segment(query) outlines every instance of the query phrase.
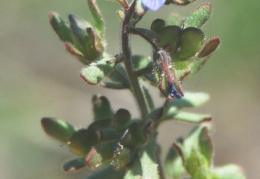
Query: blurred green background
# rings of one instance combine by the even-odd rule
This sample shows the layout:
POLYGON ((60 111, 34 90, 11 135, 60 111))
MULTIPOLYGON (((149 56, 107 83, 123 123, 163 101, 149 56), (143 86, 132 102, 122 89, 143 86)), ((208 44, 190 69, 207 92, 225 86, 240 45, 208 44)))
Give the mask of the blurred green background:
MULTIPOLYGON (((89 86, 79 77, 78 73, 82 66, 76 59, 67 53, 48 23, 48 13, 55 10, 65 17, 69 13, 73 12, 87 19, 91 19, 85 0, 42 0, 0 0, 0 123, 0 178, 9 179, 29 179, 33 178, 42 179, 59 179, 80 178, 89 174, 90 170, 84 169, 76 173, 68 174, 64 173, 61 168, 63 162, 74 157, 65 146, 60 145, 46 136, 40 126, 40 119, 48 115, 66 120, 79 127, 85 127, 90 121, 92 116, 90 102, 92 94, 106 94, 111 101, 114 109, 122 107, 127 108, 132 112, 133 116, 138 116, 135 103, 129 96, 129 91, 117 91, 114 95, 112 90, 105 91, 101 87, 89 86)), ((235 163, 242 166, 248 178, 258 178, 260 162, 260 73, 260 31, 260 15, 259 11, 260 1, 249 2, 241 0, 220 1, 216 0, 208 0, 213 4, 214 12, 209 22, 203 28, 208 38, 218 36, 222 37, 222 45, 202 71, 184 82, 184 91, 201 91, 209 93, 211 97, 210 102, 195 111, 212 114, 215 126, 213 132, 215 151, 215 165, 223 165, 229 163, 235 163)), ((106 17, 108 49, 111 54, 116 54, 120 48, 119 33, 120 22, 115 12, 119 7, 116 3, 98 0, 104 15, 106 17)), ((159 140, 163 147, 162 153, 164 157, 168 148, 178 135, 186 135, 192 125, 172 121, 162 125, 160 129, 159 140)), ((147 27, 155 17, 166 18, 169 13, 176 10, 185 15, 189 14, 190 10, 207 1, 199 0, 190 6, 180 7, 170 5, 154 13, 148 12, 139 26, 147 27)), ((137 53, 149 54, 151 49, 146 43, 133 37, 132 43, 135 47, 132 52, 137 53)), ((155 88, 153 95, 158 96, 159 92, 155 88)), ((157 105, 162 102, 159 98, 157 105)))

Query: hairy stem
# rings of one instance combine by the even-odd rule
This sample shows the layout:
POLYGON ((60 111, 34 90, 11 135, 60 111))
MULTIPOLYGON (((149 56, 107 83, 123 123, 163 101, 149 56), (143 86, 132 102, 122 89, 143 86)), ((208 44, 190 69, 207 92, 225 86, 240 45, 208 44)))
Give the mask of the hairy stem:
POLYGON ((159 47, 155 44, 153 40, 146 36, 145 34, 138 31, 133 27, 129 27, 132 33, 138 35, 148 42, 149 44, 150 42, 150 44, 154 49, 158 51, 159 49, 159 47))
POLYGON ((136 0, 134 0, 127 12, 124 20, 122 26, 121 32, 122 48, 122 52, 124 56, 124 61, 127 72, 129 77, 132 84, 132 91, 135 97, 139 107, 142 117, 143 118, 147 115, 148 111, 147 107, 142 90, 139 83, 138 79, 134 73, 135 73, 132 61, 131 49, 129 45, 129 33, 127 29, 128 29, 130 23, 131 17, 135 9, 136 4, 136 0))

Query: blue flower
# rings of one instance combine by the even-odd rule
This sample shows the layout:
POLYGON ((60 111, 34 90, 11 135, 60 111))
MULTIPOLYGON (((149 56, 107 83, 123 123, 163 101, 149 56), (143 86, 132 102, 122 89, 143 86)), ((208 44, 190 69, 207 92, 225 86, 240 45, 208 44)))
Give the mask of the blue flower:
POLYGON ((143 5, 149 9, 155 11, 159 9, 159 8, 163 6, 166 0, 142 0, 143 5))

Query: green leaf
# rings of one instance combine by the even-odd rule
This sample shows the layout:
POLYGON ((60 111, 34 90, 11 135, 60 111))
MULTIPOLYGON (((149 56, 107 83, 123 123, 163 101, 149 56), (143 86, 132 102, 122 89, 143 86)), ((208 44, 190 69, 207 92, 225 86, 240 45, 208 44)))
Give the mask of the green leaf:
POLYGON ((152 23, 150 29, 155 32, 159 32, 164 26, 165 28, 165 21, 161 19, 155 19, 152 23))
POLYGON ((201 130, 205 128, 206 126, 209 130, 211 128, 212 124, 211 122, 204 122, 194 127, 193 129, 188 135, 185 139, 183 143, 183 151, 185 158, 189 158, 192 152, 192 150, 196 150, 198 151, 200 150, 199 141, 199 136, 201 132, 201 130))
POLYGON ((124 168, 119 169, 119 170, 114 169, 112 165, 108 165, 110 166, 107 166, 95 172, 91 175, 86 178, 87 179, 122 179, 125 174, 125 172, 126 172, 124 168))
POLYGON ((143 128, 142 124, 138 121, 134 121, 123 133, 122 131, 121 137, 116 141, 113 149, 114 153, 112 162, 111 164, 116 168, 121 168, 131 163, 137 154, 137 150, 140 146, 144 145, 147 140, 147 132, 148 134, 147 128, 150 126, 146 126, 143 128))
POLYGON ((90 45, 91 43, 88 41, 86 29, 90 27, 91 25, 87 23, 89 22, 84 22, 83 19, 82 19, 78 17, 73 14, 69 14, 68 18, 69 18, 70 23, 70 27, 74 38, 75 38, 74 42, 77 42, 77 44, 75 43, 77 47, 80 51, 85 52, 86 45, 90 45))
POLYGON ((190 27, 183 30, 180 38, 180 42, 177 51, 176 58, 179 60, 183 61, 188 60, 196 55, 196 53, 200 50, 202 45, 203 45, 205 39, 205 35, 204 34, 200 29, 192 27, 190 27))
POLYGON ((155 140, 153 134, 152 134, 150 135, 149 136, 149 140, 147 144, 145 146, 140 159, 142 168, 143 178, 159 179, 158 166, 157 162, 156 161, 156 147, 155 140))
POLYGON ((218 47, 220 44, 220 39, 219 37, 215 37, 215 38, 210 39, 205 45, 199 54, 198 57, 201 58, 205 57, 209 55, 215 51, 218 47))
POLYGON ((185 172, 185 168, 183 166, 182 160, 177 151, 172 147, 171 146, 166 156, 165 163, 165 170, 168 178, 180 179, 185 172))
POLYGON ((73 152, 79 155, 84 156, 90 151, 91 147, 92 147, 97 144, 100 140, 98 133, 92 130, 85 129, 81 129, 74 133, 71 138, 69 144, 69 149, 73 152))
POLYGON ((124 179, 138 179, 142 178, 142 169, 141 165, 140 160, 136 160, 128 169, 124 177, 124 179))
POLYGON ((70 28, 69 24, 62 19, 59 15, 60 14, 54 13, 56 12, 52 12, 50 13, 49 14, 49 20, 51 25, 53 29, 57 34, 62 41, 65 42, 73 43, 73 39, 70 28))
POLYGON ((111 163, 116 169, 120 169, 126 166, 131 163, 134 158, 134 157, 136 153, 136 149, 131 149, 120 144, 120 142, 118 142, 113 149, 113 158, 111 163))
POLYGON ((90 61, 96 60, 101 57, 102 54, 104 50, 104 46, 102 41, 98 34, 94 30, 91 24, 81 18, 76 16, 77 15, 69 14, 70 27, 74 38, 74 42, 73 44, 80 52, 84 54, 84 57, 90 61))
POLYGON ((246 178, 243 173, 241 168, 239 166, 232 164, 228 164, 230 165, 224 165, 226 166, 214 168, 212 172, 213 176, 213 179, 246 179, 246 178))
POLYGON ((119 109, 115 114, 113 118, 112 124, 116 131, 122 131, 124 130, 130 125, 131 115, 128 110, 124 109, 119 109))
POLYGON ((57 140, 63 143, 67 144, 69 141, 71 137, 77 130, 76 128, 68 123, 61 120, 59 120, 52 118, 43 118, 41 121, 42 126, 46 134, 47 134, 57 140))
POLYGON ((193 27, 195 27, 200 28, 209 18, 212 13, 212 5, 209 3, 205 3, 196 8, 190 15, 186 20, 184 24, 184 28, 193 27))
POLYGON ((187 172, 191 175, 193 179, 209 179, 211 175, 210 172, 210 167, 207 160, 206 159, 199 151, 193 148, 192 148, 191 152, 189 156, 186 160, 186 166, 187 172))
POLYGON ((197 107, 202 105, 208 101, 210 97, 209 96, 208 94, 204 93, 199 93, 185 92, 184 97, 182 99, 176 100, 169 102, 169 108, 173 108, 172 107, 179 109, 190 107, 197 107))
POLYGON ((84 54, 84 58, 85 56, 88 60, 92 60, 92 55, 88 49, 88 47, 92 46, 93 43, 89 37, 86 29, 92 26, 87 22, 73 14, 69 14, 68 19, 69 17, 70 26, 73 37, 73 45, 80 53, 84 54))
POLYGON ((65 42, 65 46, 68 52, 69 52, 73 55, 74 55, 79 58, 79 59, 82 63, 87 64, 89 63, 89 61, 84 55, 84 53, 83 53, 79 50, 72 44, 68 42, 65 42))
POLYGON ((114 59, 105 58, 95 62, 91 63, 81 70, 80 75, 88 84, 92 85, 96 85, 110 72, 115 68, 116 64, 116 63, 114 59))
POLYGON ((104 50, 104 42, 103 42, 98 34, 93 28, 90 27, 86 29, 88 36, 90 40, 89 45, 87 47, 88 52, 91 53, 92 57, 90 60, 95 60, 97 59, 103 54, 104 50))
POLYGON ((137 121, 133 121, 131 124, 125 131, 119 140, 119 142, 122 146, 127 147, 133 149, 141 146, 145 144, 147 140, 146 131, 145 127, 143 127, 141 122, 137 121))
POLYGON ((86 163, 85 158, 78 158, 65 162, 65 164, 63 166, 63 170, 67 172, 74 172, 86 166, 86 163))
POLYGON ((104 27, 104 20, 102 15, 96 3, 96 0, 88 0, 88 3, 90 11, 94 19, 96 28, 98 29, 102 37, 103 37, 104 27))
POLYGON ((113 110, 111 108, 110 104, 108 100, 105 96, 100 96, 94 95, 92 98, 92 104, 93 108, 94 118, 95 121, 107 119, 112 119, 113 115, 113 110))
POLYGON ((91 149, 86 158, 86 163, 89 168, 94 169, 98 168, 106 163, 112 159, 113 155, 112 146, 113 142, 105 142, 107 143, 102 143, 98 144, 91 149))
POLYGON ((203 155, 207 160, 209 165, 211 165, 213 153, 213 146, 211 138, 209 134, 208 128, 206 127, 204 127, 201 131, 199 135, 199 144, 200 150, 203 155))
POLYGON ((171 109, 167 111, 168 112, 164 114, 163 119, 162 121, 169 120, 170 120, 170 119, 179 121, 195 123, 199 123, 207 121, 211 121, 211 119, 210 115, 202 114, 198 114, 187 112, 178 112, 174 110, 171 110, 171 109))
POLYGON ((159 47, 164 47, 170 45, 171 49, 172 52, 176 52, 178 48, 179 41, 181 36, 181 28, 177 26, 167 26, 163 28, 157 33, 159 34, 161 39, 159 43, 158 44, 159 47))

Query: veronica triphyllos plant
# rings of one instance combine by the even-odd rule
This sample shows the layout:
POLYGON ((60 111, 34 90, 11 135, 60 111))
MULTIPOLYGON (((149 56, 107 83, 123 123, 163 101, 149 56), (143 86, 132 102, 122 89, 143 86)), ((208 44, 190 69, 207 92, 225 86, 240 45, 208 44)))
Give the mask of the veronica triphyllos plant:
POLYGON ((130 3, 125 0, 114 0, 110 3, 119 3, 117 14, 121 23, 121 50, 115 54, 110 54, 105 47, 111 43, 106 42, 104 18, 95 0, 87 0, 89 8, 95 23, 90 23, 76 15, 68 14, 68 20, 64 20, 58 13, 53 12, 49 14, 49 20, 53 29, 64 44, 66 50, 82 63, 83 67, 80 73, 81 78, 89 85, 98 85, 102 87, 117 90, 129 90, 136 102, 139 112, 139 117, 133 118, 131 112, 125 108, 113 109, 110 104, 109 97, 102 95, 93 95, 92 100, 93 114, 88 116, 92 121, 87 127, 79 128, 65 121, 51 117, 44 117, 41 121, 42 127, 47 134, 67 147, 71 152, 75 154, 75 158, 66 162, 63 166, 65 172, 74 172, 85 167, 91 168, 94 172, 86 175, 86 179, 163 179, 167 178, 172 179, 188 178, 197 179, 238 179, 245 178, 239 166, 233 164, 217 167, 213 165, 213 146, 211 137, 212 119, 209 114, 199 114, 185 111, 185 109, 201 106, 209 100, 209 95, 201 92, 188 92, 187 89, 182 89, 182 81, 199 72, 209 60, 210 56, 216 51, 220 43, 220 37, 207 38, 202 28, 212 13, 212 4, 204 3, 193 10, 187 18, 172 12, 167 20, 157 18, 151 22, 150 28, 139 27, 139 23, 149 10, 155 11, 167 5, 171 5, 173 9, 180 5, 184 6, 193 2, 195 0, 134 0, 130 3), (165 159, 161 159, 161 149, 157 141, 158 129, 161 124, 173 120, 192 123, 195 127, 188 134, 177 139, 171 139, 168 135, 169 149, 165 159), (146 41, 151 48, 150 57, 140 54, 133 54, 129 41, 131 36, 138 36, 146 41), (149 90, 153 87, 158 89, 158 94, 163 98, 164 102, 160 103, 154 100, 149 90))

